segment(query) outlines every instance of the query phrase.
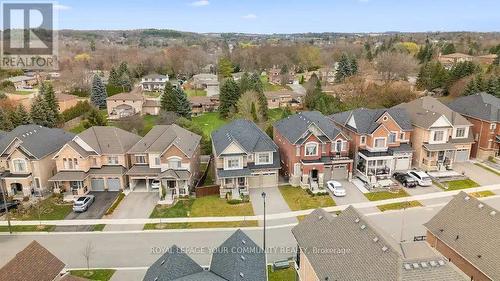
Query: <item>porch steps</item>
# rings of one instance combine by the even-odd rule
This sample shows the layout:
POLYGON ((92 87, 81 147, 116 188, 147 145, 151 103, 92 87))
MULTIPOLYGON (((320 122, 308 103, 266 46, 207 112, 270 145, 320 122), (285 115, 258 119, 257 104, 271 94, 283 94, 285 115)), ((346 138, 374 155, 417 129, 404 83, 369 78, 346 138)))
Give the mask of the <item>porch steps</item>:
POLYGON ((362 182, 359 178, 354 178, 353 180, 352 178, 352 183, 363 193, 369 193, 369 191, 365 188, 364 184, 363 180, 362 182))

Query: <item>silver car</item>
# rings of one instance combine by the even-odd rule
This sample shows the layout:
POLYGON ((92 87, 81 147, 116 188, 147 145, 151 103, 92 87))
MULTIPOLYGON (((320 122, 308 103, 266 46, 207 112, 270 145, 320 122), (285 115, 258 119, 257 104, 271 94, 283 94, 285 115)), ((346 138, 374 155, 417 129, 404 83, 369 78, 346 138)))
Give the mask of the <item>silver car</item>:
POLYGON ((84 196, 78 197, 74 202, 73 207, 73 211, 76 212, 83 212, 87 211, 90 206, 94 201, 95 200, 95 196, 93 195, 86 195, 84 196))

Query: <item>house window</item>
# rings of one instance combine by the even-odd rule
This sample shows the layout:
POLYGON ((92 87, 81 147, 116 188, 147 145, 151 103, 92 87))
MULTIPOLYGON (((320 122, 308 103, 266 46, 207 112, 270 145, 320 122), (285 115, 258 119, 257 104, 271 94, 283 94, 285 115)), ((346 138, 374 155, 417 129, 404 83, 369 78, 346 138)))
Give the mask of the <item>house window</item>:
POLYGON ((393 132, 391 132, 388 137, 389 141, 389 143, 394 143, 396 142, 397 134, 393 132))
POLYGON ((305 155, 308 156, 316 156, 318 153, 318 144, 316 143, 307 143, 305 146, 305 155))
POLYGON ((360 144, 366 144, 366 136, 361 136, 360 139, 360 144))
POLYGON ((496 123, 491 123, 490 126, 490 130, 495 130, 496 128, 496 123))
POLYGON ((257 164, 270 164, 271 162, 271 160, 270 153, 260 153, 258 154, 257 155, 257 164))
POLYGON ((22 159, 15 159, 14 161, 13 159, 14 171, 19 172, 27 172, 26 161, 22 159))
POLYGON ((139 156, 135 156, 136 162, 136 163, 141 164, 145 164, 146 162, 146 157, 142 155, 137 155, 139 156))
POLYGON ((118 157, 116 156, 109 156, 108 159, 108 164, 111 165, 117 165, 118 163, 118 157))
POLYGON ((76 158, 73 159, 74 164, 74 168, 76 169, 80 168, 78 166, 78 159, 76 158))
POLYGON ((228 185, 233 183, 233 178, 226 178, 225 180, 225 184, 228 185))
MULTIPOLYGON (((168 165, 170 169, 176 169, 181 168, 181 161, 178 159, 169 159, 168 161, 168 165)), ((156 158, 155 161, 156 163, 156 158)))
POLYGON ((322 144, 321 146, 322 150, 322 154, 326 154, 327 149, 325 148, 327 148, 326 144, 322 144))
POLYGON ((406 133, 402 132, 400 134, 400 140, 404 140, 405 138, 405 134, 406 133))
POLYGON ((298 144, 296 147, 296 156, 300 156, 300 147, 298 144))
POLYGON ((436 141, 442 141, 444 138, 444 132, 442 131, 435 131, 434 134, 433 140, 436 141))
POLYGON ((64 169, 69 169, 68 162, 69 161, 65 158, 63 158, 63 165, 64 169))
POLYGON ((461 138, 465 137, 465 128, 457 128, 456 131, 456 136, 457 138, 461 138))
POLYGON ((383 138, 376 138, 375 141, 375 148, 381 148, 385 147, 385 139, 383 138))
POLYGON ((92 164, 92 166, 97 166, 97 158, 91 158, 92 164))
POLYGON ((337 153, 338 152, 342 151, 342 142, 343 144, 342 140, 337 140, 335 144, 336 148, 337 153))
POLYGON ((226 162, 227 162, 227 169, 238 169, 240 167, 240 163, 239 158, 228 158, 226 162))

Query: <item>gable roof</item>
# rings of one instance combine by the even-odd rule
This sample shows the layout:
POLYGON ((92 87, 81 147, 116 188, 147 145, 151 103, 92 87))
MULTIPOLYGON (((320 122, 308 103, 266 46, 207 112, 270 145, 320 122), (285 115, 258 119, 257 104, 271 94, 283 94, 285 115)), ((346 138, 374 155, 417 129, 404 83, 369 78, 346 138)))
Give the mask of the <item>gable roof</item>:
POLYGON ((106 98, 106 100, 123 100, 138 101, 142 101, 145 99, 144 96, 136 91, 131 91, 133 92, 125 92, 116 94, 106 98))
POLYGON ((496 122, 500 122, 500 98, 494 96, 486 93, 482 92, 476 94, 460 97, 448 104, 448 107, 464 115, 476 118, 483 120, 496 122))
POLYGON ((175 124, 170 125, 155 125, 147 134, 128 150, 128 153, 138 154, 141 153, 161 153, 163 152, 172 145, 174 145, 180 149, 186 156, 191 157, 195 152, 202 137, 175 124))
POLYGON ((274 123, 274 127, 279 131, 281 135, 285 137, 290 143, 294 144, 303 138, 304 134, 308 133, 310 129, 311 123, 318 127, 321 131, 325 133, 330 140, 334 140, 342 132, 333 124, 334 123, 318 111, 305 111, 289 116, 274 123))
POLYGON ((240 229, 239 229, 226 240, 217 248, 212 257, 210 270, 219 276, 231 281, 242 280, 267 280, 266 267, 266 260, 265 255, 262 249, 240 229))
POLYGON ((76 135, 82 140, 91 147, 99 154, 124 154, 135 144, 140 140, 140 136, 137 135, 113 126, 94 126, 76 135))
POLYGON ((472 124, 465 118, 445 105, 435 98, 429 96, 425 96, 407 103, 403 103, 395 106, 394 108, 405 108, 410 117, 411 121, 413 125, 427 129, 431 127, 441 116, 445 116, 448 121, 454 126, 471 126, 472 124))
POLYGON ((20 125, 10 132, 7 132, 0 140, 0 151, 2 155, 16 138, 20 141, 20 147, 25 151, 32 155, 37 159, 40 159, 59 150, 65 143, 71 140, 75 135, 58 128, 49 128, 31 124, 33 125, 20 125))
POLYGON ((142 77, 142 78, 146 78, 161 79, 168 79, 168 77, 169 76, 160 74, 154 73, 153 73, 142 77))
POLYGON ((428 222, 423 225, 440 240, 459 254, 490 278, 493 280, 500 280, 500 268, 499 264, 500 258, 500 223, 500 212, 492 207, 469 195, 464 192, 460 192, 428 222))
POLYGON ((44 281, 53 281, 65 267, 65 264, 36 241, 32 241, 27 247, 20 252, 5 265, 0 270, 0 280, 19 281, 31 280, 44 281))
POLYGON ((391 117, 403 131, 411 131, 412 129, 410 118, 405 109, 403 108, 375 109, 360 108, 352 110, 338 113, 329 116, 331 119, 345 127, 346 127, 360 134, 371 134, 379 127, 379 123, 377 121, 382 115, 386 113, 390 115, 391 117), (355 128, 347 124, 350 118, 354 118, 356 128, 355 128))
POLYGON ((268 135, 264 132, 254 123, 248 120, 242 119, 238 119, 212 132, 212 141, 215 149, 214 153, 218 156, 232 143, 235 142, 244 149, 247 153, 277 151, 277 146, 268 135))

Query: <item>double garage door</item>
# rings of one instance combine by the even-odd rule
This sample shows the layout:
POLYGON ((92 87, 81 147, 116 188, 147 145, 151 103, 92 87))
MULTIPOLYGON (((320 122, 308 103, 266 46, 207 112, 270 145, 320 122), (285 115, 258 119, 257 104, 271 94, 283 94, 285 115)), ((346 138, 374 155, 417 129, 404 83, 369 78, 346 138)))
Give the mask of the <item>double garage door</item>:
POLYGON ((278 173, 264 173, 264 174, 251 177, 248 178, 249 189, 250 188, 257 188, 261 187, 261 183, 262 183, 262 187, 274 187, 278 185, 278 173))
POLYGON ((331 180, 344 180, 348 178, 348 171, 347 164, 343 164, 339 165, 334 165, 331 167, 325 167, 324 174, 324 180, 325 182, 331 180))
POLYGON ((105 191, 105 187, 107 184, 108 191, 120 191, 121 187, 120 179, 118 178, 105 178, 107 179, 101 178, 94 178, 92 179, 91 180, 91 187, 92 191, 105 191), (106 184, 105 186, 105 182, 106 180, 106 184))

